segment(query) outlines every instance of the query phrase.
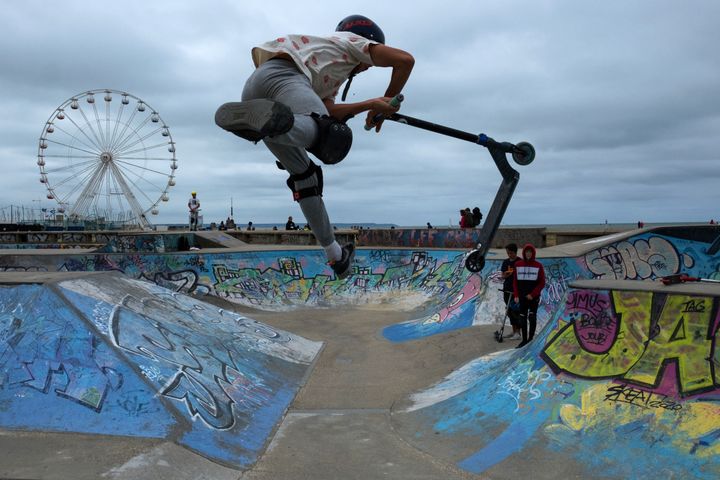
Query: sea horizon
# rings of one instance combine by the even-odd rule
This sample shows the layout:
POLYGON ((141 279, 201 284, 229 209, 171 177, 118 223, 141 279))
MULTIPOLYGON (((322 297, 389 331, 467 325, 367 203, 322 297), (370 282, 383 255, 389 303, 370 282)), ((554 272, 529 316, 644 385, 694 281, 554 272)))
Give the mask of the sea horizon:
MULTIPOLYGON (((631 229, 638 228, 638 222, 603 222, 601 223, 547 223, 525 224, 501 224, 499 228, 551 228, 574 229, 600 229, 605 228, 620 229, 631 229)), ((362 227, 362 229, 428 229, 427 225, 404 225, 392 223, 362 222, 340 222, 332 224, 336 229, 348 229, 362 227)), ((684 221, 680 222, 643 222, 643 227, 656 227, 678 225, 708 225, 710 222, 691 222, 684 221)), ((279 223, 257 223, 253 222, 252 226, 257 229, 271 229, 275 227, 280 230, 285 230, 285 222, 279 223)), ((167 224, 155 224, 156 227, 181 228, 187 224, 182 223, 171 223, 167 224)), ((445 225, 433 225, 433 229, 459 229, 460 227, 456 225, 449 226, 445 225)), ((236 229, 247 230, 248 223, 236 223, 236 229)), ((300 221, 297 225, 301 230, 306 223, 300 221)), ((209 227, 211 223, 203 223, 203 227, 209 227)), ((481 225, 475 228, 481 228, 481 225)))

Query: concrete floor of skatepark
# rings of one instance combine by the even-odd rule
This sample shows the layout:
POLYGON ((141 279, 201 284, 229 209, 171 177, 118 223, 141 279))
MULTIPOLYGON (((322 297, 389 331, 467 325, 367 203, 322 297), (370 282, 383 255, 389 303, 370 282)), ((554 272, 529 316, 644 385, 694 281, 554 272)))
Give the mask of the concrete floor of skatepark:
POLYGON ((394 403, 414 391, 442 378, 458 366, 482 354, 513 347, 515 343, 497 343, 492 336, 497 326, 486 325, 462 331, 456 331, 405 344, 390 344, 377 333, 384 327, 413 317, 412 312, 399 312, 384 307, 308 309, 285 312, 270 312, 234 305, 222 299, 206 298, 210 303, 325 344, 313 368, 262 457, 251 470, 244 472, 224 467, 172 443, 154 440, 68 433, 38 433, 3 431, 0 435, 0 478, 35 479, 100 478, 121 479, 160 478, 187 479, 289 479, 333 478, 366 479, 370 478, 447 479, 478 478, 409 445, 394 431, 389 416, 394 403))

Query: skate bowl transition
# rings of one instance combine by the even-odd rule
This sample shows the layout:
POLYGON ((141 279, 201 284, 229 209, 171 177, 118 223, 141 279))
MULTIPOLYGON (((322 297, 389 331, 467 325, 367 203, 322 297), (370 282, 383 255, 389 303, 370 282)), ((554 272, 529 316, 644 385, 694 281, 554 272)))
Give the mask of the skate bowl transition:
MULTIPOLYGON (((166 253, 1 251, 0 269, 4 271, 0 297, 0 428, 9 430, 56 431, 167 438, 218 463, 242 470, 251 468, 263 452, 321 351, 321 344, 205 303, 203 296, 218 297, 244 307, 277 312, 371 305, 410 312, 410 320, 384 327, 378 334, 389 344, 397 345, 477 325, 498 323, 504 314, 498 272, 504 253, 493 251, 481 273, 471 275, 464 267, 465 251, 437 249, 358 249, 352 274, 345 280, 336 279, 317 248, 265 249, 254 247, 166 253), (22 272, 16 281, 9 272, 22 272)), ((673 478, 690 475, 703 479, 720 478, 720 354, 714 343, 719 324, 720 284, 705 282, 664 285, 659 278, 680 273, 710 280, 720 279, 720 258, 711 247, 720 233, 718 227, 665 227, 635 231, 539 250, 538 259, 545 267, 547 282, 542 298, 536 338, 524 349, 511 348, 460 365, 444 379, 428 378, 428 387, 394 403, 389 415, 393 431, 417 450, 464 471, 495 479, 526 475, 532 478, 673 478)))

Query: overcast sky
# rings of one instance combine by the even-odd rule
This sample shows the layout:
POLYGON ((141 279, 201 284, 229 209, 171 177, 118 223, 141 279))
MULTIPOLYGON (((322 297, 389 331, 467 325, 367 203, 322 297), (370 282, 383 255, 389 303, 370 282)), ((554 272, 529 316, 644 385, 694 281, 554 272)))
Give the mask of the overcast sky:
MULTIPOLYGON (((0 205, 50 206, 37 166, 38 140, 47 119, 60 104, 83 91, 106 88, 128 92, 152 105, 169 127, 177 147, 176 182, 154 223, 185 222, 189 192, 197 190, 206 222, 227 218, 232 196, 236 222, 284 222, 288 215, 303 218, 269 152, 219 129, 212 119, 219 104, 239 99, 243 84, 253 68, 249 49, 286 33, 328 35, 345 15, 361 13, 375 20, 385 32, 387 44, 411 52, 416 60, 401 113, 504 141, 530 141, 538 153, 531 166, 515 166, 522 177, 503 224, 700 221, 720 218, 720 2, 713 0, 582 1, 578 0, 368 1, 356 3, 333 1, 138 1, 62 0, 2 2, 0 50, 0 205)), ((324 167, 326 204, 333 222, 374 222, 407 225, 457 225, 459 208, 478 206, 487 214, 501 179, 487 151, 480 146, 387 121, 380 134, 364 132, 361 117, 349 121, 354 133, 353 151, 340 165, 324 167)), ((353 80, 349 102, 383 95, 389 79, 390 69, 374 68, 353 80)))

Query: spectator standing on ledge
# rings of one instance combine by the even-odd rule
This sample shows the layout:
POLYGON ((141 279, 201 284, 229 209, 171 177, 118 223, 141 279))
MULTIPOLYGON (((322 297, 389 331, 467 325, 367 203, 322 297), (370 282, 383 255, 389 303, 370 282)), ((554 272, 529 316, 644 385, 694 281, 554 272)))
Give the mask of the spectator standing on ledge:
POLYGON ((468 226, 466 223, 466 217, 464 209, 461 209, 459 212, 460 216, 459 225, 460 228, 468 228, 468 226))
POLYGON ((541 293, 545 285, 545 277, 543 265, 535 259, 536 251, 532 244, 526 244, 522 251, 522 258, 515 263, 515 271, 513 284, 514 296, 514 301, 520 305, 519 314, 522 333, 522 342, 515 348, 520 348, 528 344, 533 339, 535 332, 537 323, 536 319, 541 293))
POLYGON ((191 197, 188 202, 189 213, 190 219, 190 231, 196 231, 198 226, 198 220, 200 207, 200 203, 197 197, 197 193, 194 191, 191 192, 191 197))
POLYGON ((460 210, 460 216, 461 214, 460 223, 460 228, 473 228, 473 221, 472 214, 469 208, 465 208, 460 210))

